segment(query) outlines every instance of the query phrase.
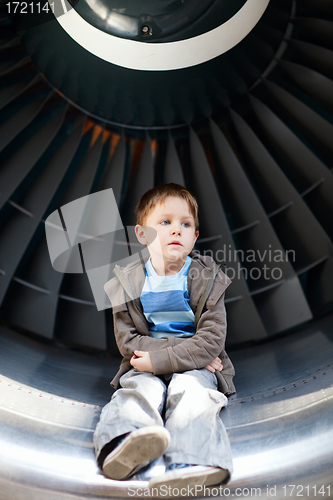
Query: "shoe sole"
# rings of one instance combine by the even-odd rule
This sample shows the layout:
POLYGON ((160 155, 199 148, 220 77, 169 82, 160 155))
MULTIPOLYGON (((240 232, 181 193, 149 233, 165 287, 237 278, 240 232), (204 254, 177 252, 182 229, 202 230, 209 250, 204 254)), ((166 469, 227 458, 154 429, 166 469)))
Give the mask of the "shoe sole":
POLYGON ((163 475, 152 478, 149 482, 149 488, 151 491, 154 487, 158 490, 163 487, 161 491, 161 496, 166 496, 166 491, 171 491, 175 489, 179 490, 185 487, 194 487, 198 485, 207 487, 221 484, 224 481, 229 477, 229 472, 225 469, 213 467, 204 467, 199 471, 197 467, 193 468, 185 468, 167 472, 163 475))
POLYGON ((170 434, 165 428, 157 426, 150 426, 141 428, 133 432, 114 450, 107 456, 103 464, 103 472, 108 478, 118 480, 124 479, 131 475, 139 465, 145 466, 151 461, 161 456, 166 450, 170 441, 170 434))

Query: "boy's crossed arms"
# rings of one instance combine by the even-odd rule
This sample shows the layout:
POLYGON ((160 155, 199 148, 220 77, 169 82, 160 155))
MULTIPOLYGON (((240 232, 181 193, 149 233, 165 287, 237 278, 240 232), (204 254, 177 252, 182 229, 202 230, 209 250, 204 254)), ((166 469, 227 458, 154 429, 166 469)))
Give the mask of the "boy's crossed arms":
MULTIPOLYGON (((130 361, 131 365, 140 372, 144 372, 153 373, 153 366, 151 361, 149 352, 145 351, 135 351, 130 361)), ((222 371, 223 365, 222 367, 221 359, 217 357, 209 364, 205 368, 214 374, 216 370, 218 371, 222 371)))
POLYGON ((213 310, 208 309, 201 315, 197 327, 197 332, 193 337, 185 338, 170 337, 161 339, 156 339, 146 335, 142 335, 138 333, 131 317, 125 304, 120 312, 114 312, 117 326, 115 333, 117 344, 122 357, 129 359, 132 366, 139 371, 152 373, 159 375, 169 373, 182 372, 195 369, 205 368, 211 372, 222 371, 223 366, 219 355, 224 348, 226 327, 226 316, 224 302, 224 293, 222 293, 213 310))

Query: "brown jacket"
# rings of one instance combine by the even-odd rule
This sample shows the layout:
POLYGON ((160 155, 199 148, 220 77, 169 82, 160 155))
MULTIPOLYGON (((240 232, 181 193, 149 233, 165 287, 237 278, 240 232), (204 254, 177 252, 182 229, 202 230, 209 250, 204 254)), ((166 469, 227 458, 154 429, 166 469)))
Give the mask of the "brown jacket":
MULTIPOLYGON (((135 350, 149 351, 155 375, 162 375, 196 369, 204 368, 214 359, 219 356, 222 362, 223 368, 222 372, 215 372, 218 380, 218 389, 228 396, 236 391, 232 380, 235 373, 232 363, 224 349, 226 334, 226 315, 224 301, 224 292, 232 281, 219 269, 202 313, 197 324, 196 333, 193 337, 185 338, 169 337, 165 339, 153 339, 149 334, 148 324, 144 316, 140 298, 145 279, 144 261, 138 260, 122 268, 118 268, 134 292, 134 300, 130 299, 116 276, 103 286, 113 306, 114 328, 116 342, 123 359, 118 372, 110 384, 116 389, 119 387, 119 380, 122 375, 132 368, 130 360, 135 350)), ((192 252, 189 256, 193 259, 188 272, 188 290, 190 297, 190 306, 195 314, 201 296, 205 290, 207 282, 215 264, 212 258, 192 252)))

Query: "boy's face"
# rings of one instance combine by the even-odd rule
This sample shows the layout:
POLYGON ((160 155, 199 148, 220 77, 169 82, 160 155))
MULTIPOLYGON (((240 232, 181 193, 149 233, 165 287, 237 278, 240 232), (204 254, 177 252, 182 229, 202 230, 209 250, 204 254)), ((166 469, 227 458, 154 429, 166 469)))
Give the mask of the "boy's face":
POLYGON ((170 196, 161 203, 157 204, 147 217, 145 221, 145 226, 154 229, 157 233, 157 237, 151 242, 147 240, 148 232, 145 234, 144 227, 137 225, 136 230, 137 237, 141 243, 148 245, 148 249, 155 269, 160 268, 159 265, 163 260, 166 271, 170 270, 172 274, 179 271, 183 265, 187 256, 193 248, 199 233, 195 228, 195 221, 187 203, 184 199, 176 197, 170 196))

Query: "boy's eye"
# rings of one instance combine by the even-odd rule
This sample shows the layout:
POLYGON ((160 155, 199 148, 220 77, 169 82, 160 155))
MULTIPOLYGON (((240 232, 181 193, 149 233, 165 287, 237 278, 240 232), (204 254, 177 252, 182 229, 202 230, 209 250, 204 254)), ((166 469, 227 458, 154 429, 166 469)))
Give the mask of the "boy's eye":
MULTIPOLYGON (((163 220, 162 222, 161 220, 161 225, 169 225, 170 223, 170 221, 168 220, 163 220)), ((183 222, 182 225, 187 228, 191 226, 191 223, 189 222, 183 222)))

